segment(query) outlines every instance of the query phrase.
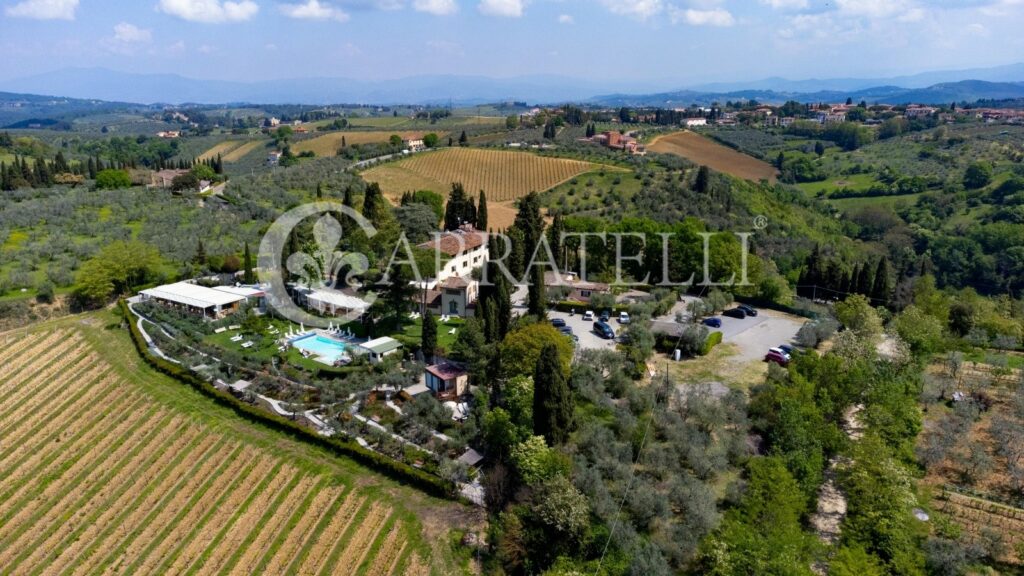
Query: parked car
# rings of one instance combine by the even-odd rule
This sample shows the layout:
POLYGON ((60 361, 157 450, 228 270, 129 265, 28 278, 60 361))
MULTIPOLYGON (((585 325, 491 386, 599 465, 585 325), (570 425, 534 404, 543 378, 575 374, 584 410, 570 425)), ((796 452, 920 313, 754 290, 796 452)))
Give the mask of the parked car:
POLYGON ((738 308, 726 310, 722 313, 725 316, 731 317, 739 319, 744 319, 748 315, 742 309, 738 308))
POLYGON ((758 315, 758 311, 754 308, 750 306, 743 304, 739 304, 736 308, 741 310, 748 316, 755 317, 758 315))
POLYGON ((790 354, 786 352, 782 349, 777 347, 769 348, 769 353, 773 353, 778 354, 786 358, 787 361, 790 361, 792 358, 790 354))
POLYGON ((558 329, 562 334, 571 335, 574 333, 572 327, 568 326, 563 326, 558 328, 558 329))
POLYGON ((787 366, 790 360, 783 354, 775 351, 769 351, 766 355, 764 359, 767 362, 773 362, 783 367, 787 366))
POLYGON ((602 322, 606 322, 607 323, 610 319, 610 311, 606 310, 601 312, 599 316, 599 320, 602 322))
POLYGON ((628 312, 623 311, 619 313, 618 322, 621 324, 629 324, 630 322, 630 317, 628 313, 628 312))
POLYGON ((594 332, 602 338, 610 340, 615 338, 615 334, 611 327, 605 322, 598 321, 594 325, 594 332))
POLYGON ((783 344, 777 347, 791 357, 796 352, 796 348, 791 345, 787 344, 783 344))
POLYGON ((721 319, 716 317, 710 317, 702 320, 702 324, 709 327, 716 328, 721 328, 722 324, 721 319))
POLYGON ((566 326, 566 323, 564 319, 559 318, 551 319, 551 323, 553 327, 560 328, 566 326))
POLYGON ((583 315, 583 320, 586 321, 593 321, 594 319, 594 312, 590 310, 587 310, 583 315))

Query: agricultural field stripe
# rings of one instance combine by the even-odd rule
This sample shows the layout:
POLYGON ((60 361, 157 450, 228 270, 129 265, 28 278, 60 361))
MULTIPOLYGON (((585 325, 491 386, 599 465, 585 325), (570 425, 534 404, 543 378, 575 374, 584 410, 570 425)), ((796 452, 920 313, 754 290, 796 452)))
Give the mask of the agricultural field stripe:
MULTIPOLYGON (((86 469, 75 473, 75 468, 71 468, 48 486, 41 496, 46 496, 52 487, 55 494, 47 498, 38 497, 18 511, 19 513, 9 523, 12 528, 21 526, 26 522, 30 528, 44 531, 33 538, 45 538, 51 530, 60 525, 39 522, 48 512, 71 516, 78 511, 82 504, 100 490, 106 488, 106 480, 118 473, 124 462, 130 459, 153 438, 153 433, 137 434, 132 431, 141 418, 126 420, 111 436, 116 438, 113 447, 104 446, 99 452, 102 456, 100 462, 93 457, 85 460, 86 469), (102 470, 107 470, 91 483, 92 488, 72 503, 65 503, 84 482, 88 478, 102 470), (59 496, 60 500, 55 502, 50 499, 59 496), (118 463, 107 467, 110 461, 118 463), (19 520, 23 516, 29 517, 19 520)), ((26 532, 14 530, 17 539, 0 543, 0 547, 5 549, 0 555, 0 564, 12 568, 16 567, 32 549, 20 551, 17 545, 25 538, 26 532), (15 559, 9 557, 14 553, 19 553, 15 559)), ((158 412, 155 407, 146 414, 146 421, 158 412)), ((24 546, 36 541, 30 540, 22 545, 24 546)), ((88 453, 93 456, 97 451, 93 450, 88 453)), ((165 414, 163 418, 169 418, 171 414, 165 414)), ((82 465, 83 460, 77 462, 82 465)))
MULTIPOLYGON (((264 527, 270 523, 277 510, 306 476, 301 471, 289 467, 290 477, 286 485, 281 487, 255 521, 248 527, 242 526, 243 529, 247 529, 244 537, 234 549, 226 560, 216 569, 220 573, 228 573, 251 551, 255 550, 253 544, 260 535, 264 527)), ((260 503, 264 503, 261 497, 260 503)), ((258 506, 255 510, 259 512, 258 506)), ((250 517, 247 513, 246 518, 250 517)))
POLYGON ((242 515, 236 519, 216 548, 212 549, 201 567, 203 573, 221 573, 226 563, 230 562, 232 558, 241 555, 243 548, 243 543, 255 536, 253 528, 262 524, 261 520, 277 499, 288 492, 293 483, 298 481, 301 473, 295 467, 283 464, 269 486, 248 504, 242 515))
MULTIPOLYGON (((0 436, 10 441, 12 432, 24 429, 24 421, 38 418, 38 410, 60 405, 61 396, 73 395, 77 392, 73 386, 68 386, 68 373, 56 378, 53 374, 40 372, 40 378, 48 379, 40 383, 35 380, 25 383, 22 388, 4 399, 4 403, 8 410, 0 419, 0 436)), ((91 354, 87 356, 74 357, 70 355, 63 361, 53 366, 57 370, 63 370, 77 376, 89 367, 90 362, 95 362, 95 356, 91 354)), ((94 369, 90 373, 97 373, 94 369)))
MULTIPOLYGON (((34 420, 37 427, 46 421, 45 416, 65 405, 67 400, 61 397, 76 398, 89 390, 87 386, 68 387, 67 378, 53 378, 51 381, 33 390, 27 390, 25 396, 19 396, 20 401, 4 401, 9 410, 0 421, 0 436, 8 443, 15 446, 17 441, 13 434, 19 432, 24 433, 26 429, 31 430, 32 426, 26 426, 25 422, 34 420)), ((93 367, 83 375, 81 371, 85 369, 92 356, 88 356, 71 369, 73 378, 87 379, 90 383, 105 375, 110 368, 103 365, 93 367)))
POLYGON ((355 490, 348 489, 347 491, 343 491, 333 503, 330 508, 326 510, 313 529, 308 535, 302 546, 296 553, 287 568, 287 573, 292 574, 298 573, 306 558, 320 536, 325 533, 334 518, 344 506, 351 506, 352 501, 356 499, 355 490))
MULTIPOLYGON (((11 483, 0 496, 0 527, 4 526, 7 507, 16 508, 21 502, 13 498, 23 492, 28 492, 30 497, 40 487, 33 483, 53 477, 61 470, 73 465, 93 448, 94 444, 107 438, 108 431, 95 416, 98 413, 105 415, 124 408, 133 409, 142 405, 142 400, 138 398, 117 398, 110 404, 94 404, 82 415, 85 423, 80 430, 67 441, 60 443, 50 441, 43 450, 26 454, 5 477, 5 483, 11 483), (32 481, 21 485, 23 479, 29 479, 32 481), (35 461, 31 466, 26 464, 35 461)), ((50 437, 60 434, 60 421, 51 421, 51 427, 57 429, 50 437)))
POLYGON ((214 445, 214 439, 197 428, 192 428, 188 443, 183 449, 174 451, 168 450, 163 451, 173 459, 165 465, 152 467, 152 471, 148 471, 144 486, 134 495, 125 494, 130 500, 113 505, 97 520, 91 523, 85 531, 78 535, 61 555, 62 564, 52 566, 49 571, 62 570, 66 571, 75 566, 84 565, 98 546, 103 543, 116 526, 124 527, 128 516, 135 511, 148 509, 146 504, 156 491, 168 484, 174 484, 180 480, 180 476, 195 458, 193 454, 201 455, 214 445))
POLYGON ((18 335, 7 334, 0 348, 0 365, 6 365, 8 361, 18 355, 22 350, 35 343, 50 333, 43 333, 35 332, 33 333, 18 335))
POLYGON ((361 566, 369 562, 369 559, 373 558, 373 553, 377 551, 386 534, 384 528, 396 522, 393 510, 386 508, 382 513, 383 518, 379 521, 375 516, 373 525, 373 533, 368 536, 364 536, 368 532, 360 532, 358 538, 349 541, 349 545, 345 547, 345 552, 334 569, 341 569, 343 574, 356 574, 361 566))
POLYGON ((390 509, 378 500, 372 503, 364 516, 354 524, 353 528, 343 538, 338 540, 321 571, 319 576, 326 576, 340 572, 347 575, 352 574, 358 562, 354 562, 352 556, 355 552, 361 558, 364 552, 363 548, 368 547, 390 515, 390 509))
POLYGON ((318 483, 316 477, 311 475, 304 475, 289 493, 281 495, 285 499, 280 502, 281 506, 269 509, 264 517, 266 522, 260 524, 255 538, 246 545, 245 551, 231 569, 231 573, 245 575, 257 573, 255 569, 272 541, 294 511, 298 507, 311 495, 313 486, 318 483))
POLYGON ((49 337, 31 348, 28 353, 17 356, 18 362, 0 367, 0 381, 15 381, 21 373, 38 369, 39 365, 44 364, 63 354, 65 349, 63 346, 53 346, 60 337, 67 337, 67 332, 55 332, 49 337))
POLYGON ((134 452, 129 462, 119 463, 120 469, 102 481, 101 490, 69 510, 65 510, 54 522, 58 528, 44 542, 32 547, 36 551, 25 560, 23 571, 31 570, 34 575, 43 570, 51 572, 60 568, 55 563, 66 561, 70 555, 71 547, 85 531, 100 527, 100 518, 115 512, 123 507, 123 500, 131 499, 133 489, 146 485, 178 454, 198 437, 195 433, 190 434, 185 418, 175 417, 152 435, 150 440, 134 452), (174 442, 168 447, 165 442, 170 437, 174 442), (41 564, 45 558, 48 562, 41 564))
MULTIPOLYGON (((98 428, 95 421, 85 420, 77 426, 75 430, 68 430, 60 419, 50 419, 30 430, 39 434, 30 440, 21 441, 16 448, 5 456, 0 469, 0 477, 4 478, 3 490, 0 494, 0 517, 9 499, 20 490, 16 482, 23 478, 37 479, 48 477, 47 469, 56 462, 73 458, 104 432, 102 428, 98 428), (83 448, 79 448, 79 443, 84 443, 83 448)), ((117 408, 128 404, 129 398, 115 398, 110 405, 96 402, 96 397, 102 400, 111 395, 111 391, 102 389, 85 390, 75 398, 71 398, 64 404, 71 412, 81 407, 79 415, 88 416, 109 412, 117 408)))
POLYGON ((257 566, 255 572, 261 574, 268 573, 267 566, 280 547, 282 546, 290 534, 302 520, 322 489, 325 485, 322 480, 318 478, 316 483, 299 505, 287 518, 286 522, 277 532, 257 566))
POLYGON ((317 573, 327 560, 335 544, 349 529, 357 515, 364 510, 368 498, 357 491, 353 491, 353 495, 346 499, 344 506, 334 516, 325 530, 317 536, 315 544, 310 549, 300 564, 296 573, 302 576, 309 576, 317 573))
POLYGON ((33 333, 9 340, 16 343, 0 351, 0 376, 6 376, 4 372, 4 367, 8 367, 15 358, 20 358, 24 356, 32 356, 31 350, 40 345, 48 339, 53 337, 59 333, 49 332, 43 333, 33 333))
POLYGON ((381 528, 377 536, 363 554, 356 565, 358 569, 353 573, 359 576, 365 576, 378 559, 387 558, 393 552, 398 536, 401 531, 401 522, 397 515, 392 514, 389 519, 381 528), (382 549, 386 552, 381 554, 382 549))
MULTIPOLYGON (((166 478, 172 480, 170 488, 162 484, 153 491, 157 497, 155 502, 148 501, 138 508, 130 511, 130 515, 118 523, 107 528, 107 533, 100 542, 93 542, 93 548, 97 548, 101 542, 112 534, 116 534, 117 545, 108 551, 93 564, 103 566, 128 546, 136 535, 135 531, 138 527, 151 526, 153 520, 185 485, 196 478, 212 457, 223 454, 222 448, 226 442, 223 437, 210 435, 208 444, 197 458, 183 462, 189 465, 187 471, 177 475, 177 469, 166 478)), ((85 574, 92 567, 84 562, 75 567, 74 574, 85 574)))
POLYGON ((249 460, 242 469, 235 474, 227 475, 224 490, 215 494, 216 498, 214 502, 195 508, 201 515, 198 519, 185 522, 181 525, 190 529, 187 533, 174 539, 176 547, 167 554, 161 564, 157 566, 155 572, 161 574, 181 574, 205 549, 208 541, 201 545, 192 558, 183 557, 195 540, 206 528, 207 524, 222 509, 238 509, 238 502, 232 507, 230 503, 233 497, 245 498, 252 488, 249 484, 255 473, 257 483, 267 475, 267 465, 274 466, 274 460, 269 458, 260 458, 261 454, 254 449, 249 460))
POLYGON ((396 518, 389 529, 382 536, 381 541, 376 547, 379 553, 374 555, 372 563, 365 566, 365 570, 360 570, 367 576, 385 576, 390 574, 400 559, 407 545, 407 540, 398 541, 403 532, 401 522, 396 518))
POLYGON ((19 346, 12 351, 6 351, 5 361, 0 366, 0 378, 12 378, 17 371, 23 368, 25 362, 30 362, 45 351, 51 348, 54 343, 62 337, 66 337, 69 332, 62 331, 47 332, 40 337, 25 337, 25 344, 19 346), (19 361, 12 365, 15 358, 19 361))
POLYGON ((233 510, 230 516, 212 539, 211 538, 203 551, 188 568, 186 574, 194 574, 201 569, 210 557, 217 549, 228 533, 233 529, 252 503, 256 499, 272 486, 282 472, 283 461, 276 461, 270 471, 262 477, 258 485, 248 492, 243 502, 233 510))
POLYGON ((335 486, 326 485, 319 488, 315 497, 297 525, 290 530, 287 537, 267 565, 264 572, 278 574, 284 574, 291 573, 290 566, 297 560, 301 550, 315 532, 316 528, 326 519, 328 513, 334 510, 343 500, 344 488, 335 486))
MULTIPOLYGON (((165 523, 160 523, 160 531, 153 539, 146 548, 123 572, 131 574, 140 569, 140 564, 147 568, 143 573, 154 573, 150 564, 150 556, 159 546, 170 545, 170 534, 179 528, 182 521, 193 510, 196 505, 204 499, 208 492, 221 487, 221 479, 224 474, 237 469, 238 467, 246 464, 248 452, 243 444, 236 444, 230 455, 217 469, 214 473, 208 476, 197 492, 191 494, 185 506, 177 512, 173 519, 165 523)), ((154 561, 159 563, 159 558, 154 561)))
POLYGON ((98 358, 94 352, 88 353, 89 349, 80 349, 69 354, 46 370, 37 372, 35 376, 26 380, 13 379, 10 384, 15 389, 0 391, 0 397, 4 398, 4 404, 10 409, 0 417, 0 427, 6 427, 8 422, 17 415, 15 408, 24 408, 26 402, 33 401, 40 403, 52 400, 59 395, 54 394, 38 396, 41 389, 52 390, 57 385, 66 386, 69 375, 63 374, 59 377, 52 377, 57 370, 71 371, 75 374, 87 368, 82 362, 97 362, 98 358))

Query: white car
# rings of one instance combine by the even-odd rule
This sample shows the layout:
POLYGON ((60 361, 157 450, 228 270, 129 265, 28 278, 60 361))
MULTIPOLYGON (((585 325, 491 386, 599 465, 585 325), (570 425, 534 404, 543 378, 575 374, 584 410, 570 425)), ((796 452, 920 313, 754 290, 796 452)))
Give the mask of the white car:
POLYGON ((594 319, 594 312, 590 310, 588 310, 584 313, 583 317, 583 321, 593 321, 594 319))
POLYGON ((628 312, 623 311, 619 313, 618 322, 621 324, 629 324, 630 322, 630 317, 628 313, 628 312))

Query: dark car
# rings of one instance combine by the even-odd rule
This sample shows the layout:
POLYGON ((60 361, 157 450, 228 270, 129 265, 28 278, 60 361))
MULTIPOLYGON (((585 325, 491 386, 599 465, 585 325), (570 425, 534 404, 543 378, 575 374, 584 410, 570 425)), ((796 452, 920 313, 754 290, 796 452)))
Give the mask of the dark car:
POLYGON ((566 323, 564 319, 559 318, 551 319, 551 323, 553 327, 560 328, 566 326, 566 323))
POLYGON ((747 314, 745 311, 739 308, 733 308, 735 309, 730 309, 723 312, 723 316, 734 317, 732 318, 742 319, 746 318, 747 314))
POLYGON ((572 327, 568 326, 562 326, 557 329, 563 334, 568 335, 572 335, 573 331, 572 327))
POLYGON ((784 367, 787 366, 790 360, 784 355, 776 351, 769 351, 769 353, 765 356, 764 360, 767 362, 772 362, 784 367))
POLYGON ((709 327, 716 328, 721 328, 722 324, 721 319, 716 317, 710 317, 702 320, 702 324, 709 327))
POLYGON ((615 334, 611 327, 605 322, 599 321, 594 324, 594 332, 602 338, 610 340, 615 338, 615 334))
POLYGON ((610 320, 610 311, 606 310, 600 313, 599 320, 606 323, 610 320))
POLYGON ((756 309, 750 306, 743 304, 738 304, 737 309, 741 310, 748 316, 755 317, 759 314, 756 309))

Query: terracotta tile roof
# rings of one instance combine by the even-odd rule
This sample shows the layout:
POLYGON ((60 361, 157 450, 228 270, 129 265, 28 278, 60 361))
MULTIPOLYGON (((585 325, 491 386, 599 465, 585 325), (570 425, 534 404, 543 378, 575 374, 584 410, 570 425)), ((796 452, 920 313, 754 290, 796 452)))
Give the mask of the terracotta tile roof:
POLYGON ((470 281, 465 279, 460 276, 453 276, 444 280, 440 285, 441 288, 450 289, 461 289, 470 286, 470 281))
POLYGON ((419 247, 425 248, 431 250, 437 250, 439 245, 441 252, 450 256, 456 256, 467 251, 475 249, 485 244, 487 240, 487 234, 475 231, 471 232, 456 231, 458 232, 446 232, 438 238, 419 245, 419 247))

